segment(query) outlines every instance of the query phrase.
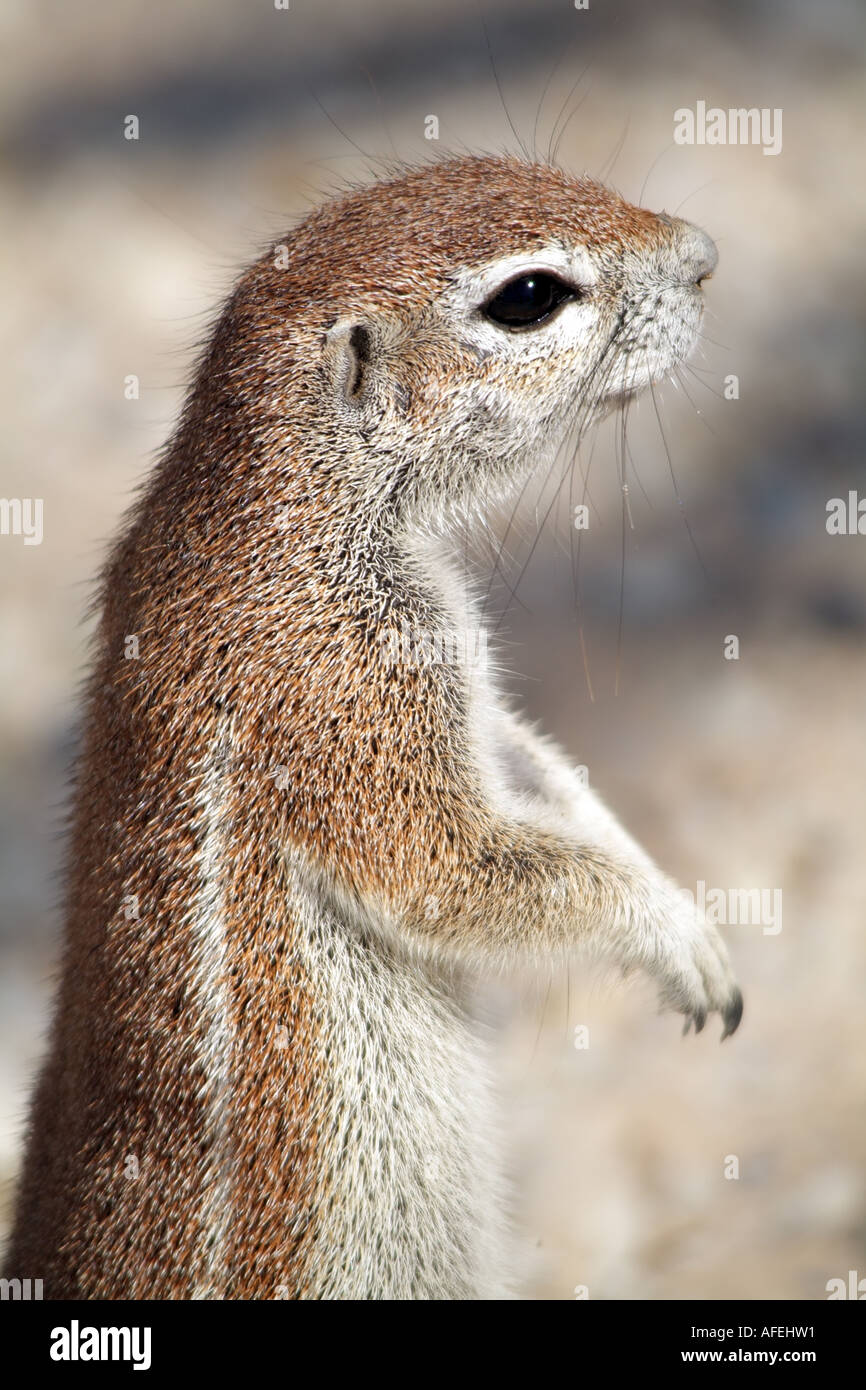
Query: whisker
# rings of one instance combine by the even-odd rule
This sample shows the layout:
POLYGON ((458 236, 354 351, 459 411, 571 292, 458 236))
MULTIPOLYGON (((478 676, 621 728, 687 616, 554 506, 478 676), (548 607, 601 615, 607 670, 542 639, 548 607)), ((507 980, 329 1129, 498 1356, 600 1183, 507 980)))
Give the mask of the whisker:
POLYGON ((549 1004, 553 978, 552 973, 548 973, 548 983, 543 1006, 541 1011, 538 1029, 530 1060, 530 1068, 536 1057, 546 1021, 547 1009, 549 1004))
MULTIPOLYGON (((603 398, 605 388, 610 378, 615 364, 613 351, 619 332, 620 325, 616 324, 599 358, 596 371, 604 365, 606 369, 592 396, 584 399, 578 406, 574 414, 586 424, 592 412, 603 398)), ((540 540, 543 529, 558 500, 571 466, 570 462, 562 475, 537 530, 528 555, 519 573, 515 587, 515 591, 525 575, 540 540)), ((562 450, 561 443, 554 456, 554 460, 545 480, 545 488, 562 450)), ((504 620, 504 613, 494 631, 494 636, 504 620)), ((578 425, 578 438, 582 435, 582 428, 578 425)))
MULTIPOLYGON (((701 421, 704 426, 711 434, 715 436, 715 432, 702 412, 695 404, 684 382, 679 377, 677 372, 676 377, 679 386, 693 410, 695 414, 701 421)), ((707 386, 704 382, 699 382, 700 385, 707 386)))
MULTIPOLYGON (((580 572, 582 551, 583 531, 578 532, 576 552, 574 546, 572 532, 572 553, 574 561, 573 578, 578 619, 578 635, 583 666, 590 702, 594 704, 594 695, 588 658, 583 621, 583 606, 580 591, 580 572)), ((589 497, 588 482, 595 451, 595 443, 598 436, 594 436, 583 480, 584 485, 582 505, 586 505, 589 497)), ((576 445, 573 463, 577 462, 579 442, 576 445)))
POLYGON ((638 198, 638 205, 642 205, 647 185, 652 174, 663 156, 671 150, 674 146, 673 138, 668 143, 656 157, 651 165, 642 185, 638 198))
POLYGON ((507 105, 495 61, 486 22, 482 13, 480 13, 480 19, 488 53, 492 73, 498 93, 508 124, 520 150, 527 162, 531 162, 531 156, 517 130, 507 105))
POLYGON ((629 446, 626 438, 624 436, 624 445, 627 451, 628 460, 631 466, 632 471, 640 489, 645 502, 650 510, 653 510, 653 503, 643 483, 636 465, 633 454, 629 446))
POLYGON ((630 126, 631 117, 630 113, 626 118, 622 134, 616 146, 612 156, 603 167, 601 172, 597 176, 599 181, 603 183, 608 180, 625 144, 630 126))
POLYGON ((589 95, 589 91, 587 91, 574 106, 561 128, 554 144, 551 158, 551 162, 555 164, 558 158, 559 148, 562 141, 569 126, 589 95))
POLYGON ((627 453, 625 443, 625 432, 627 409, 627 403, 620 409, 619 461, 622 501, 620 587, 614 691, 614 697, 618 696, 619 692, 623 646, 625 578, 626 573, 627 531, 634 528, 630 507, 626 469, 627 453))
POLYGON ((543 88, 536 112, 533 128, 532 144, 534 161, 538 163, 538 150, 537 137, 541 114, 549 90, 555 77, 563 63, 571 45, 570 43, 558 56, 549 73, 543 88))
POLYGON ((650 378, 649 389, 667 461, 677 506, 681 514, 688 537, 708 586, 712 583, 711 579, 696 541, 686 512, 685 505, 679 491, 673 466, 672 459, 652 379, 650 378))
MULTIPOLYGON (((557 130, 567 110, 573 96, 588 70, 588 64, 581 72, 570 88, 559 114, 552 128, 548 146, 548 163, 555 164, 560 139, 565 127, 558 138, 557 130)), ((574 111, 578 110, 587 94, 584 94, 574 111)), ((569 115, 566 124, 572 119, 569 115)))
MULTIPOLYGON (((501 574, 506 586, 510 588, 509 582, 499 562, 503 553, 509 536, 516 523, 520 507, 533 475, 528 470, 512 508, 507 527, 502 538, 494 567, 489 579, 488 584, 482 604, 482 614, 486 617, 488 603, 497 572, 501 574)), ((556 464, 556 455, 545 479, 545 487, 556 464)), ((516 589, 511 589, 510 597, 517 599, 516 589)))
POLYGON ((342 127, 324 105, 308 80, 305 84, 311 96, 326 118, 348 144, 352 146, 368 163, 368 170, 374 177, 377 172, 376 164, 382 165, 381 157, 373 156, 367 151, 351 136, 342 127))
POLYGON ((360 66, 368 81, 378 108, 380 121, 395 159, 399 161, 400 157, 393 139, 392 133, 389 125, 385 118, 381 97, 372 75, 368 68, 362 62, 360 66))
POLYGON ((717 180, 711 179, 684 197, 671 215, 676 217, 684 204, 699 193, 713 184, 717 180))

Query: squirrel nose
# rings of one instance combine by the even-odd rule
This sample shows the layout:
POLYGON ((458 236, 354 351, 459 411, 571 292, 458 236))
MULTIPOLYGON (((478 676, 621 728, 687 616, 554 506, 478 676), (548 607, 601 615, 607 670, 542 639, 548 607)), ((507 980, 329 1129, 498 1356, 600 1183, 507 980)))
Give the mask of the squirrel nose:
POLYGON ((707 234, 697 227, 689 226, 689 234, 688 259, 683 268, 684 278, 689 283, 699 286, 711 277, 718 263, 718 252, 714 242, 707 234))
POLYGON ((718 263, 718 251, 712 239, 701 229, 688 222, 662 213, 659 219, 671 228, 673 246, 677 259, 677 274, 682 284, 699 286, 711 277, 718 263))

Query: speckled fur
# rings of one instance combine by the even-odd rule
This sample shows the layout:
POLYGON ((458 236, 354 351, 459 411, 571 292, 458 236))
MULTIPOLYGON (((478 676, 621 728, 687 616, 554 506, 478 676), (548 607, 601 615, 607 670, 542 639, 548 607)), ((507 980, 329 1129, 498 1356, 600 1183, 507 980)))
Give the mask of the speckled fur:
POLYGON ((597 184, 513 159, 474 157, 415 169, 322 206, 242 276, 212 336, 179 425, 107 565, 71 844, 66 945, 52 1039, 36 1096, 7 1273, 43 1279, 48 1298, 478 1297, 507 1295, 513 1284, 483 1042, 463 1006, 462 969, 583 945, 656 975, 663 998, 700 1024, 713 1008, 734 1028, 741 1005, 720 944, 557 753, 503 706, 490 671, 384 660, 381 637, 391 628, 472 630, 480 620, 439 538, 455 515, 517 485, 564 441, 686 354, 696 332, 707 240, 686 224, 634 208, 597 184), (539 332, 509 334, 479 317, 478 299, 521 264, 572 272, 587 292, 539 332), (124 659, 127 635, 139 637, 139 659, 124 659))

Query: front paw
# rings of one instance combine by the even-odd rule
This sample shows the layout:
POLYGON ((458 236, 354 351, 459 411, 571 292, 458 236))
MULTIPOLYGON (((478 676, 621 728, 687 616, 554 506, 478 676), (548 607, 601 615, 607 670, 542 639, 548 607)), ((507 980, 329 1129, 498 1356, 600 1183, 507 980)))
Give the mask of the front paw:
POLYGON ((659 980, 661 1006, 675 1009, 686 1016, 683 1032, 687 1034, 693 1022, 696 1032, 701 1032, 709 1013, 718 1012, 723 1021, 722 1041, 737 1030, 743 1013, 743 996, 734 978, 725 944, 716 929, 688 907, 677 912, 674 920, 662 934, 661 946, 653 972, 659 980))

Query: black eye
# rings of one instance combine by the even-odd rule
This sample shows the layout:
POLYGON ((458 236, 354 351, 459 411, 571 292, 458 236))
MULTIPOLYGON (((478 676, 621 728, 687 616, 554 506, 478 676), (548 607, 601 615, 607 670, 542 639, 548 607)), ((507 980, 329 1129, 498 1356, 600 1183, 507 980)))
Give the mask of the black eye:
POLYGON ((519 276, 504 285, 481 308, 481 312, 492 321, 510 328, 522 328, 535 326, 547 320, 563 302, 576 296, 576 289, 548 273, 539 271, 519 276))

